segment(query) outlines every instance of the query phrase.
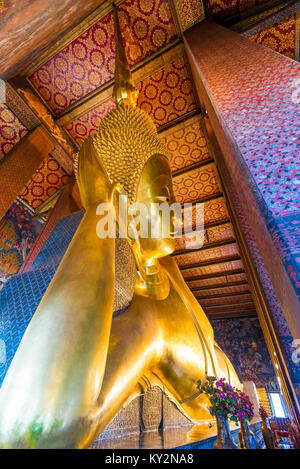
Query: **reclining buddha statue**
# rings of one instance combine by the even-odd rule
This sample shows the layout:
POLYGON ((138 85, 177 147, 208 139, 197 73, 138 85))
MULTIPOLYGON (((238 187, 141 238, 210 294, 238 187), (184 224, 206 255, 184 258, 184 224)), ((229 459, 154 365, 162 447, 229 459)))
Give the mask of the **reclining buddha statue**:
MULTIPOLYGON (((116 10, 114 10, 116 37, 116 65, 114 95, 116 106, 101 121, 98 132, 87 138, 80 149, 76 165, 76 175, 85 214, 57 270, 30 323, 14 357, 0 390, 0 448, 86 448, 91 444, 122 408, 150 386, 159 386, 175 404, 192 422, 207 424, 212 418, 208 409, 209 402, 205 396, 197 392, 196 382, 207 374, 226 378, 232 385, 240 387, 240 382, 230 362, 215 342, 212 328, 200 305, 187 286, 171 253, 175 250, 174 227, 170 226, 170 234, 154 238, 136 237, 123 240, 136 262, 136 278, 133 298, 128 307, 114 317, 115 267, 116 240, 111 237, 99 237, 96 229, 99 218, 97 207, 103 202, 115 207, 118 190, 127 195, 130 202, 144 203, 147 207, 156 202, 171 204, 175 201, 167 150, 159 138, 154 124, 149 116, 136 106, 137 96, 125 55, 116 10)), ((162 221, 160 215, 153 213, 151 222, 159 231, 162 221)))

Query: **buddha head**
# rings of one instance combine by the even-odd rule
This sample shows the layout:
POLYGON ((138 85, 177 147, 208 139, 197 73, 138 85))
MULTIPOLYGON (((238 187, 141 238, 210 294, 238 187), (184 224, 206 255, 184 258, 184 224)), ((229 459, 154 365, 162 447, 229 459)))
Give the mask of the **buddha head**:
MULTIPOLYGON (((137 262, 139 272, 144 274, 157 272, 157 259, 168 255, 175 250, 174 227, 174 213, 169 211, 170 218, 166 224, 160 205, 170 205, 175 202, 173 191, 168 151, 158 136, 156 128, 150 117, 142 110, 135 106, 121 102, 102 119, 98 131, 81 147, 77 164, 77 177, 82 198, 86 200, 85 189, 82 174, 84 159, 89 159, 94 166, 89 173, 98 173, 100 179, 108 181, 107 187, 119 187, 123 193, 127 196, 128 204, 144 206, 147 212, 146 220, 149 236, 137 236, 133 238, 128 235, 128 240, 137 262), (153 232, 157 233, 153 238, 153 232)), ((131 214, 129 210, 127 216, 128 223, 127 232, 132 234, 137 225, 136 214, 131 214)))
MULTIPOLYGON (((173 190, 168 151, 158 136, 156 128, 150 117, 142 110, 135 106, 121 102, 102 119, 98 131, 84 143, 79 152, 76 172, 82 199, 87 199, 86 193, 91 177, 98 177, 98 186, 104 185, 100 181, 107 181, 107 188, 121 187, 122 192, 127 196, 129 205, 136 204, 143 205, 147 211, 146 220, 149 236, 128 237, 128 241, 136 260, 139 274, 144 278, 153 279, 158 271, 157 259, 171 254, 175 250, 174 227, 174 212, 169 212, 169 221, 165 223, 164 212, 160 209, 162 205, 169 206, 175 202, 173 190), (89 176, 83 177, 83 167, 90 163, 89 176), (157 233, 153 238, 153 232, 157 233)), ((132 214, 128 211, 127 218, 128 222, 127 233, 132 233, 136 224, 136 214, 132 214)))
MULTIPOLYGON (((113 92, 116 105, 101 121, 98 131, 84 143, 79 153, 77 164, 77 177, 82 198, 87 199, 85 187, 88 183, 88 178, 82 178, 79 173, 82 172, 84 158, 90 162, 89 174, 102 173, 102 182, 98 182, 98 187, 104 188, 106 180, 112 188, 117 187, 127 196, 129 204, 142 205, 147 209, 146 221, 148 225, 147 236, 136 235, 133 240, 129 235, 128 240, 136 259, 140 271, 156 272, 157 258, 167 256, 175 250, 174 227, 174 213, 169 211, 168 223, 165 223, 166 218, 160 206, 172 205, 175 201, 173 191, 168 151, 158 136, 156 127, 151 118, 142 110, 136 106, 138 94, 133 82, 122 41, 116 8, 114 9, 116 48, 115 84, 113 92)), ((127 232, 132 234, 137 227, 136 216, 128 211, 127 218, 128 223, 127 232)), ((139 216, 144 216, 143 223, 145 223, 145 212, 139 216)))

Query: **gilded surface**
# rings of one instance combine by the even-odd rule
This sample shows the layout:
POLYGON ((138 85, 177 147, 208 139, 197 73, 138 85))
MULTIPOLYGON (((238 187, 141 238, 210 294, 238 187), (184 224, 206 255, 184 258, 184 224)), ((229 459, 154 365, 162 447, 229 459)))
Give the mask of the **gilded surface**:
MULTIPOLYGON (((113 189, 119 182, 132 201, 141 202, 147 205, 162 200, 170 204, 175 201, 167 151, 157 136, 155 126, 144 112, 133 106, 121 104, 104 118, 95 137, 87 139, 80 150, 76 170, 81 199, 86 213, 21 342, 0 391, 0 446, 6 448, 87 448, 116 415, 120 409, 149 387, 158 385, 190 420, 205 426, 211 420, 205 396, 198 394, 195 384, 198 379, 203 379, 206 373, 224 377, 234 385, 241 386, 231 364, 214 340, 213 330, 200 305, 186 285, 174 259, 168 255, 175 250, 175 238, 163 232, 161 216, 155 215, 153 221, 161 234, 160 238, 138 238, 129 242, 136 264, 136 281, 133 299, 126 311, 113 318, 115 282, 115 239, 99 238, 96 233, 97 221, 96 208, 101 201, 114 204, 113 189)), ((123 267, 126 273, 128 266, 125 258, 123 267)), ((175 233, 172 225, 169 232, 175 233)))

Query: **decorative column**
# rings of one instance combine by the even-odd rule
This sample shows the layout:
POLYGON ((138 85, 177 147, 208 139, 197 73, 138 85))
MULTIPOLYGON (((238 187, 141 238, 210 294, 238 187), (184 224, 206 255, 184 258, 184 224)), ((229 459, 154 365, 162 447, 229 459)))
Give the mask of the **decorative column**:
POLYGON ((296 88, 300 70, 300 65, 292 60, 243 37, 214 23, 204 22, 184 33, 184 41, 202 108, 205 113, 209 137, 215 140, 219 151, 217 163, 228 195, 237 215, 238 221, 263 289, 263 296, 270 312, 276 340, 282 351, 285 371, 292 383, 290 393, 300 394, 300 367, 293 359, 294 346, 292 340, 300 338, 300 290, 299 241, 300 219, 299 181, 299 147, 297 143, 299 136, 299 99, 296 88))

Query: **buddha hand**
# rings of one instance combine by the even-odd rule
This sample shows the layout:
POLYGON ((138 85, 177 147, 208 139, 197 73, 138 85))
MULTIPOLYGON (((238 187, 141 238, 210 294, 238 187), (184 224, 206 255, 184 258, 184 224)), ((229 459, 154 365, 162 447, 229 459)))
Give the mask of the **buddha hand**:
POLYGON ((85 209, 90 206, 109 201, 109 195, 111 191, 111 184, 101 163, 99 158, 97 156, 97 152, 93 144, 92 136, 85 140, 85 141, 80 150, 75 163, 75 172, 78 183, 82 204, 85 209))

